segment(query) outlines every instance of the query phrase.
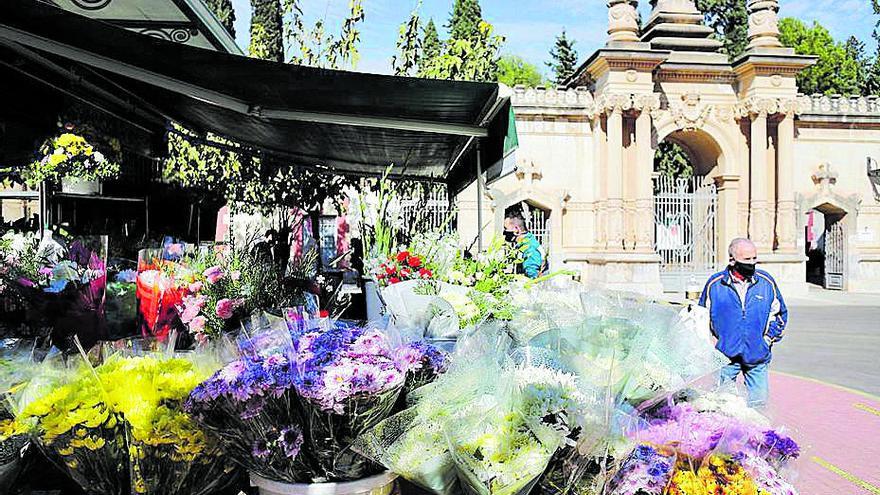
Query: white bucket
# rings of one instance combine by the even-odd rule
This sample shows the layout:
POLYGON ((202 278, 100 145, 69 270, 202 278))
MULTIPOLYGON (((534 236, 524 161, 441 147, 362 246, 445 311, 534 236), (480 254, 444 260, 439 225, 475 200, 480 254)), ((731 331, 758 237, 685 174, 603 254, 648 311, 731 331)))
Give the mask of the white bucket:
POLYGON ((384 305, 380 296, 378 284, 374 281, 370 279, 364 279, 364 290, 368 322, 376 322, 381 320, 384 307, 384 305))
POLYGON ((296 484, 291 484, 268 480, 250 472, 250 485, 258 488, 260 495, 390 495, 394 490, 395 482, 398 476, 390 472, 386 472, 378 475, 350 482, 330 483, 296 484))
POLYGON ((100 181, 88 181, 70 177, 72 178, 62 178, 61 183, 61 188, 63 193, 83 195, 101 195, 102 185, 100 181))

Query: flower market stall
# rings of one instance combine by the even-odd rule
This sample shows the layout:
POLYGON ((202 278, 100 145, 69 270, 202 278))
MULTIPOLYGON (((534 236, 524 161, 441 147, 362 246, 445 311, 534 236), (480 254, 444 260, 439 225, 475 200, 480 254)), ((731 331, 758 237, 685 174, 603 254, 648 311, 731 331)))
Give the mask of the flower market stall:
MULTIPOLYGON (((7 233, 0 239, 0 290, 15 295, 51 334, 49 341, 15 339, 0 354, 0 452, 14 451, 0 458, 0 487, 14 479, 24 443, 30 456, 45 458, 88 495, 159 494, 259 494, 414 495, 557 495, 795 495, 791 474, 801 451, 794 434, 747 406, 736 390, 716 389, 714 375, 726 362, 699 321, 698 312, 575 283, 564 271, 528 281, 509 270, 522 254, 502 240, 489 240, 474 253, 447 228, 403 232, 392 181, 441 181, 456 193, 502 157, 510 122, 507 102, 496 85, 409 79, 282 65, 170 44, 76 16, 40 2, 13 0, 0 14, 0 57, 24 57, 20 70, 51 72, 63 61, 84 74, 85 99, 125 94, 109 106, 150 130, 180 136, 260 164, 260 172, 236 177, 267 188, 281 167, 374 179, 372 190, 352 189, 348 205, 363 244, 364 274, 375 285, 379 315, 368 322, 334 318, 313 287, 321 284, 307 260, 275 255, 278 245, 264 240, 209 244, 168 239, 140 250, 137 263, 117 264, 108 253, 108 241, 47 230, 38 234, 7 233)), ((37 182, 102 179, 127 166, 97 139, 49 132, 29 175, 37 182)))

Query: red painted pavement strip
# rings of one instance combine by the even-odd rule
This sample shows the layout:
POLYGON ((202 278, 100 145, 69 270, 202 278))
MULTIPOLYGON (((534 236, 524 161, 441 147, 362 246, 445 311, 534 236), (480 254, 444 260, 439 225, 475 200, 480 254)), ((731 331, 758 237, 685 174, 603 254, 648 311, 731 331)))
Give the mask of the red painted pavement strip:
POLYGON ((794 483, 802 495, 880 495, 880 404, 880 399, 832 385, 779 373, 771 373, 771 395, 770 414, 775 424, 786 426, 804 449, 795 466, 799 475, 794 483))

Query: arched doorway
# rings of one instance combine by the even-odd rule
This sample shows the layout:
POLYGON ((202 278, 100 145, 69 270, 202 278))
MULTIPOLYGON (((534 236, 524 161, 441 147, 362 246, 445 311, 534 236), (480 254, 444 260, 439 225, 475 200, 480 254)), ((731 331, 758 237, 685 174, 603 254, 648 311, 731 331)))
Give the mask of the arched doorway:
POLYGON ((847 211, 830 203, 825 203, 810 210, 806 213, 806 226, 804 230, 806 244, 807 266, 807 282, 824 288, 828 290, 842 290, 846 289, 847 265, 847 231, 846 227, 847 211))
POLYGON ((685 292, 690 285, 700 284, 718 269, 718 240, 717 231, 718 193, 715 184, 710 175, 718 165, 721 149, 709 135, 702 131, 691 131, 679 130, 668 135, 657 146, 655 157, 654 192, 655 248, 661 259, 660 271, 662 284, 665 292, 685 292))

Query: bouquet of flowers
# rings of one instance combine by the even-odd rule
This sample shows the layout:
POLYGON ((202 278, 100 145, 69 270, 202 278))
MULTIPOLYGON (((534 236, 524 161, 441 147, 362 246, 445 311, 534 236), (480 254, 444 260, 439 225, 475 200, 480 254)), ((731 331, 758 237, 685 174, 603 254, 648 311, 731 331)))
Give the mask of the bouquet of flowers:
POLYGON ((136 292, 141 332, 144 337, 153 337, 165 340, 173 329, 181 326, 177 306, 181 304, 188 285, 187 280, 192 272, 181 261, 187 248, 184 244, 169 242, 162 248, 154 249, 144 249, 139 252, 138 269, 136 292))
POLYGON ((85 362, 76 369, 63 370, 55 360, 45 363, 44 373, 27 387, 25 395, 34 399, 23 407, 16 420, 17 430, 31 432, 48 457, 60 466, 89 493, 113 495, 175 493, 208 494, 222 488, 232 480, 233 469, 224 459, 216 443, 182 411, 182 402, 191 389, 215 369, 210 360, 149 355, 134 357, 114 355, 95 369, 85 362))
POLYGON ((323 325, 294 328, 291 336, 285 326, 259 334, 241 345, 241 356, 194 389, 187 403, 187 409, 204 425, 219 436, 226 452, 241 465, 263 478, 289 483, 311 483, 354 480, 376 474, 376 467, 352 450, 352 444, 358 436, 390 415, 410 372, 416 382, 428 368, 441 367, 432 352, 425 352, 418 346, 396 346, 381 332, 324 319, 323 325))
POLYGON ((32 350, 34 342, 15 339, 7 339, 0 342, 0 400, 0 447, 0 493, 7 493, 12 490, 12 486, 22 467, 22 452, 28 441, 26 434, 15 426, 14 415, 16 409, 12 398, 16 389, 26 383, 37 369, 32 359, 32 350))
MULTIPOLYGON (((22 174, 28 186, 37 187, 44 181, 58 182, 63 178, 69 177, 87 181, 99 180, 117 177, 120 171, 120 165, 100 151, 84 137, 70 132, 65 132, 46 141, 39 149, 40 158, 29 165, 22 174)), ((121 149, 118 142, 114 140, 109 147, 103 149, 107 153, 118 154, 121 149)))
POLYGON ((61 348, 70 347, 72 337, 78 334, 85 345, 90 346, 105 336, 104 299, 106 284, 106 261, 107 237, 75 239, 65 245, 53 239, 51 232, 46 232, 42 237, 32 234, 6 234, 0 244, 0 254, 4 259, 4 266, 0 272, 0 278, 5 279, 4 286, 26 304, 29 318, 35 325, 51 328, 54 343, 61 348))
POLYGON ((676 465, 676 453, 671 449, 642 444, 636 447, 623 463, 620 468, 611 480, 609 486, 609 495, 663 495, 666 488, 669 484, 676 465))
POLYGON ((386 261, 380 264, 378 268, 373 274, 377 281, 383 286, 392 285, 411 280, 428 280, 432 278, 433 274, 431 270, 425 265, 423 258, 408 251, 401 251, 388 257, 386 261))

